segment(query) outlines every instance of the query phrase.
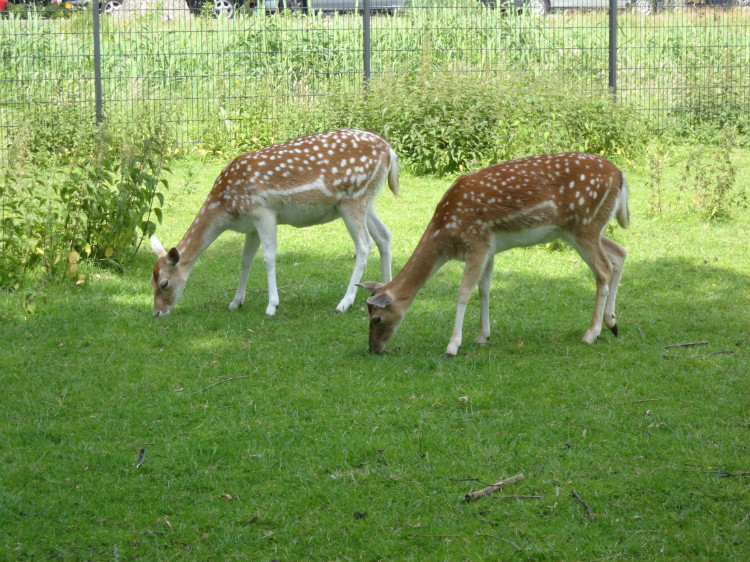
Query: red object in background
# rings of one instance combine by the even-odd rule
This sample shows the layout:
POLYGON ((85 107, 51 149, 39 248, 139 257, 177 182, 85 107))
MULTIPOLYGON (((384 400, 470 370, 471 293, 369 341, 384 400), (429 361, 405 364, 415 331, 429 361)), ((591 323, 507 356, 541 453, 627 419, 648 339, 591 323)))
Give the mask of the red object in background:
POLYGON ((0 0, 0 12, 8 10, 7 9, 8 0, 0 0))

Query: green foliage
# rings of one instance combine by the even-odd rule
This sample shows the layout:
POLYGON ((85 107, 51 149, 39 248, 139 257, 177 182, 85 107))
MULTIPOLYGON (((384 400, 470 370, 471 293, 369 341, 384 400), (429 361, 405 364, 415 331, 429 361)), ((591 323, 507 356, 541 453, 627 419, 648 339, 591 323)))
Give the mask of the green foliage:
POLYGON ((322 111, 327 116, 321 120, 339 126, 358 126, 380 132, 389 140, 405 165, 417 174, 443 174, 472 170, 494 162, 532 154, 576 150, 598 153, 613 157, 637 157, 654 133, 643 114, 626 102, 614 103, 607 94, 581 94, 578 83, 554 84, 551 78, 527 73, 505 72, 486 73, 450 70, 436 66, 430 58, 424 60, 420 71, 412 75, 380 77, 374 78, 364 95, 345 88, 329 93, 322 111))
MULTIPOLYGON (((669 111, 675 134, 694 139, 701 144, 721 144, 724 140, 723 130, 731 127, 737 134, 736 142, 747 145, 750 140, 750 114, 747 110, 750 86, 744 73, 738 74, 738 68, 745 67, 750 63, 750 51, 739 56, 730 49, 706 49, 702 52, 690 49, 681 49, 678 56, 681 71, 673 76, 669 91, 672 110, 669 111), (740 75, 743 79, 737 80, 740 75)), ((709 23, 705 28, 704 35, 694 30, 686 31, 692 42, 708 44, 717 39, 716 32, 711 24, 721 22, 711 22, 709 17, 709 23)), ((720 15, 714 13, 714 19, 721 19, 720 15)))
MULTIPOLYGON (((48 167, 55 161, 60 163, 69 162, 76 158, 91 154, 94 150, 97 139, 97 127, 94 121, 91 104, 63 102, 44 104, 29 104, 19 108, 19 112, 23 114, 23 125, 9 128, 7 136, 9 144, 15 152, 14 157, 21 158, 24 163, 40 167, 48 167)), ((64 94, 61 90, 55 93, 55 99, 63 98, 64 94)))
POLYGON ((168 188, 167 180, 161 177, 162 173, 169 170, 165 165, 164 150, 153 136, 138 140, 127 146, 122 154, 110 150, 103 144, 95 155, 94 163, 76 161, 60 186, 53 186, 63 208, 68 211, 64 226, 70 234, 70 247, 98 260, 109 259, 121 265, 131 247, 138 248, 144 237, 153 234, 156 228, 155 220, 162 222, 161 206, 164 202, 164 194, 159 190, 168 188))
POLYGON ((464 74, 460 72, 440 72, 425 63, 420 71, 412 76, 376 80, 364 99, 364 120, 368 127, 381 132, 392 144, 405 163, 417 174, 440 174, 471 169, 493 160, 499 131, 494 89, 486 85, 487 81, 494 82, 492 76, 487 77, 482 74, 464 74))
POLYGON ((710 220, 721 220, 731 218, 735 211, 748 209, 748 197, 746 187, 738 184, 736 166, 733 160, 733 154, 736 144, 736 131, 728 127, 724 132, 719 147, 706 149, 697 147, 690 151, 685 161, 685 170, 682 177, 682 189, 693 193, 692 200, 696 208, 710 220))
POLYGON ((66 9, 63 4, 56 4, 44 2, 43 0, 30 0, 26 1, 8 2, 6 14, 2 16, 14 19, 19 19, 42 18, 46 21, 70 17, 74 12, 74 10, 66 9))
POLYGON ((726 128, 717 146, 710 145, 694 146, 686 150, 675 151, 674 146, 657 146, 649 152, 647 166, 649 172, 648 179, 644 187, 649 196, 647 210, 651 216, 661 216, 668 213, 673 216, 686 212, 694 214, 713 222, 735 218, 741 212, 748 208, 748 196, 746 184, 738 173, 737 158, 737 133, 733 128, 726 128), (677 177, 664 177, 664 170, 667 166, 679 170, 677 177), (669 196, 667 187, 671 183, 679 188, 669 196))
POLYGON ((22 276, 39 264, 48 275, 68 276, 77 274, 79 261, 83 258, 111 263, 121 267, 126 259, 138 250, 144 237, 156 231, 156 221, 161 222, 164 199, 163 191, 168 185, 162 174, 168 170, 169 151, 157 133, 125 144, 111 136, 103 127, 89 141, 90 151, 67 150, 58 155, 53 152, 46 152, 46 158, 40 158, 41 151, 29 151, 23 158, 17 147, 14 152, 16 166, 4 173, 0 201, 0 286, 17 287, 22 276), (39 160, 47 163, 46 167, 40 167, 39 160))
POLYGON ((0 190, 0 287, 9 287, 18 288, 20 282, 28 270, 40 264, 47 270, 53 269, 60 261, 62 255, 61 226, 59 207, 50 195, 46 175, 36 168, 26 169, 15 167, 4 174, 0 190))

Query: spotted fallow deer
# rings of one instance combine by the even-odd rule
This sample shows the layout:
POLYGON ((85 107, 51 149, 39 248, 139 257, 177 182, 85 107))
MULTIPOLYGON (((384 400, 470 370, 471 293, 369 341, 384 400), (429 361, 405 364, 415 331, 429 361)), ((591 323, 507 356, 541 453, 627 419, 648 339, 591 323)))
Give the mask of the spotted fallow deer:
POLYGON ((393 194, 398 196, 398 159, 390 145, 378 134, 359 130, 339 130, 308 136, 238 156, 223 169, 192 224, 176 247, 166 251, 156 237, 151 238, 152 248, 158 257, 151 279, 154 290, 153 316, 166 316, 180 298, 189 275, 200 255, 227 229, 244 233, 245 239, 239 284, 229 307, 232 311, 243 304, 249 272, 255 255, 260 246, 267 275, 269 298, 265 314, 274 315, 279 304, 275 270, 278 223, 301 227, 326 223, 341 216, 355 244, 355 267, 345 294, 336 309, 342 313, 352 305, 374 239, 380 253, 382 281, 391 281, 391 233, 375 212, 373 200, 386 180, 393 194))
POLYGON ((583 343, 593 343, 600 334, 603 320, 616 337, 615 302, 626 253, 625 249, 604 236, 603 231, 614 216, 624 229, 629 225, 628 188, 624 175, 610 162, 598 156, 574 152, 554 155, 537 156, 498 164, 459 177, 444 195, 414 252, 404 267, 389 284, 366 282, 360 285, 373 293, 367 300, 370 318, 369 347, 371 352, 382 353, 387 342, 396 332, 419 290, 436 271, 449 260, 460 260, 466 263, 458 293, 458 302, 453 331, 445 353, 449 357, 455 356, 461 344, 463 320, 468 300, 477 284, 480 298, 480 329, 476 343, 485 344, 490 336, 489 295, 495 254, 514 247, 523 247, 559 239, 566 241, 575 248, 594 274, 597 288, 592 322, 583 339, 583 343))

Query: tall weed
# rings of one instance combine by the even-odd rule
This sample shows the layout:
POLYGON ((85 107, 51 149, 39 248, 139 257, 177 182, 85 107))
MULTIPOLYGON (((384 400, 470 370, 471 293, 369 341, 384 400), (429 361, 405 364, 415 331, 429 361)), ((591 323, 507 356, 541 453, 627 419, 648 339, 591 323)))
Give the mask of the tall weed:
POLYGON ((738 213, 748 208, 748 197, 747 188, 739 181, 735 150, 737 146, 737 132, 729 127, 722 134, 718 145, 696 145, 686 150, 682 151, 673 146, 669 147, 658 147, 649 151, 647 164, 649 172, 648 180, 643 187, 648 193, 648 213, 654 216, 673 215, 682 213, 697 214, 709 221, 713 222, 731 219, 738 213), (665 197, 666 190, 662 186, 669 181, 676 186, 671 197, 665 197), (675 178, 664 178, 663 172, 666 167, 678 170, 675 178))
POLYGON ((692 194, 692 202, 695 209, 706 216, 708 220, 724 220, 732 217, 735 211, 748 209, 748 196, 745 187, 737 184, 737 172, 732 153, 736 146, 737 134, 734 129, 728 128, 723 132, 719 146, 709 149, 702 148, 693 149, 685 162, 685 170, 680 188, 692 194))

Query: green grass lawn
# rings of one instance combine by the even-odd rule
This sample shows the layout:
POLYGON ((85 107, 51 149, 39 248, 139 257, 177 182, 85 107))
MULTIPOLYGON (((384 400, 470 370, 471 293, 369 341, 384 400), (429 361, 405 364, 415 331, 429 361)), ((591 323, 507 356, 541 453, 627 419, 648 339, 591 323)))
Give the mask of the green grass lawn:
MULTIPOLYGON (((254 264, 243 309, 228 311, 237 283, 242 237, 227 233, 198 260, 179 305, 165 318, 152 318, 150 274, 155 258, 144 252, 123 275, 88 267, 84 285, 25 286, 15 293, 0 292, 0 383, 0 560, 143 561, 180 560, 671 560, 747 560, 750 547, 748 528, 750 288, 750 218, 746 209, 728 221, 710 224, 684 202, 657 216, 648 214, 647 171, 643 165, 626 167, 631 186, 631 229, 612 228, 612 237, 629 250, 618 300, 620 338, 605 331, 592 347, 579 343, 590 321, 595 287, 591 274, 573 250, 538 247, 497 255, 491 305, 492 337, 484 348, 471 343, 478 327, 478 298, 467 309, 463 346, 454 360, 442 357, 451 329, 462 264, 450 263, 425 286, 384 356, 367 354, 367 313, 362 290, 347 314, 334 313, 353 268, 353 245, 341 222, 303 230, 281 228, 277 269, 281 305, 275 318, 265 317, 266 281, 261 259, 254 264), (524 480, 477 501, 465 504, 464 494, 522 472, 524 480), (666 345, 701 341, 707 344, 664 349, 666 345), (593 519, 573 490, 591 506, 593 519)), ((394 273, 405 263, 451 178, 417 178, 402 174, 399 200, 383 189, 376 207, 393 234, 394 273)), ((188 159, 176 164, 159 237, 166 247, 179 241, 224 163, 188 159)), ((665 167, 664 200, 674 199, 681 158, 678 152, 665 167)), ((736 153, 740 186, 750 185, 750 150, 736 153)), ((379 281, 378 252, 373 253, 365 278, 379 281)))

